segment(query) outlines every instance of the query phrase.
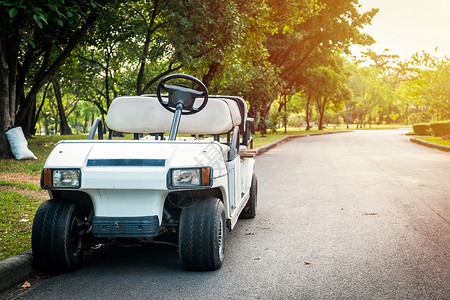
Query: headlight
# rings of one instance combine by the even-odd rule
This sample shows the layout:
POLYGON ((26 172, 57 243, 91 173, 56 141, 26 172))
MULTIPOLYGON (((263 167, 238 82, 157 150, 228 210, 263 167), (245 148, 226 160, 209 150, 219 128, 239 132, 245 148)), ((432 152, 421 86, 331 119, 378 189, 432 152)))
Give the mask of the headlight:
POLYGON ((41 183, 42 188, 80 188, 81 180, 81 173, 79 169, 43 169, 41 183))
POLYGON ((169 170, 168 183, 168 188, 185 188, 206 187, 210 187, 212 184, 212 172, 210 166, 205 168, 193 168, 173 169, 169 170))

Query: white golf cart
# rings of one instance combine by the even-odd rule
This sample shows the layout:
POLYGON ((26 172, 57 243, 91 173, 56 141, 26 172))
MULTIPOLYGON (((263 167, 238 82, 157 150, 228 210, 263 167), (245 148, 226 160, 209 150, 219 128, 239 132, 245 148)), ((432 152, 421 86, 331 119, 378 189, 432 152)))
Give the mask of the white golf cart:
POLYGON ((159 83, 156 95, 118 97, 112 103, 104 120, 109 131, 109 140, 103 140, 103 124, 99 117, 95 122, 86 141, 60 141, 49 156, 42 171, 41 186, 49 191, 50 199, 39 206, 34 219, 32 233, 32 249, 36 266, 39 270, 51 273, 71 271, 78 267, 85 251, 95 241, 128 240, 132 238, 144 242, 153 242, 166 232, 177 234, 180 259, 185 270, 215 270, 221 267, 224 260, 226 231, 234 228, 238 218, 252 218, 256 215, 257 193, 257 180, 254 174, 255 151, 251 149, 252 141, 250 133, 253 126, 253 119, 247 119, 247 104, 242 98, 226 96, 209 96, 205 85, 193 76, 174 74, 165 78, 159 83), (115 132, 134 133, 134 140, 111 140, 115 132), (176 83, 169 86, 168 81, 176 83), (165 90, 169 95, 161 94, 165 90), (94 140, 96 131, 98 140, 94 140))

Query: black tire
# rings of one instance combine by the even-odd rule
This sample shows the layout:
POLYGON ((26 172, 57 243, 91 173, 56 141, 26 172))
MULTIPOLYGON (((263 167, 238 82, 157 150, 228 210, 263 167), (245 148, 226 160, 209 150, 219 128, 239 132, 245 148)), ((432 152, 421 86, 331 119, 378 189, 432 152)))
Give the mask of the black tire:
POLYGON ((83 240, 83 232, 85 232, 85 217, 76 203, 69 201, 51 199, 41 204, 37 211, 33 221, 32 234, 32 249, 35 265, 38 270, 49 273, 63 273, 71 271, 79 267, 83 257, 84 252, 82 248, 83 240))
POLYGON ((257 202, 257 176, 253 173, 252 180, 250 190, 250 196, 248 201, 246 205, 242 211, 240 215, 241 220, 242 219, 250 219, 255 217, 256 216, 257 202))
POLYGON ((224 260, 226 228, 225 219, 225 211, 223 203, 218 198, 206 198, 204 199, 199 199, 193 204, 183 208, 180 219, 179 238, 179 250, 180 256, 184 269, 192 271, 211 271, 219 269, 222 265, 224 260))

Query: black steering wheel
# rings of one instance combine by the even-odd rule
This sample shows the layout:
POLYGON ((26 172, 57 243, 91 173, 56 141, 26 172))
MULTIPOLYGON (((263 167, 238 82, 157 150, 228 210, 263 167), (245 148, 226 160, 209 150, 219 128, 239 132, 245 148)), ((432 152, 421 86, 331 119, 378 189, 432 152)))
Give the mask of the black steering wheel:
POLYGON ((183 74, 173 74, 166 77, 160 81, 157 87, 157 97, 161 105, 166 109, 173 113, 175 113, 178 104, 182 103, 182 114, 185 115, 193 114, 197 113, 203 109, 206 105, 208 101, 208 91, 205 85, 198 79, 192 76, 183 74), (174 85, 169 85, 165 83, 169 81, 175 79, 184 79, 192 82, 196 84, 201 90, 196 90, 184 86, 174 85), (163 100, 161 93, 161 89, 166 90, 168 94, 168 100, 163 100), (195 99, 203 97, 203 100, 200 106, 194 107, 195 99))

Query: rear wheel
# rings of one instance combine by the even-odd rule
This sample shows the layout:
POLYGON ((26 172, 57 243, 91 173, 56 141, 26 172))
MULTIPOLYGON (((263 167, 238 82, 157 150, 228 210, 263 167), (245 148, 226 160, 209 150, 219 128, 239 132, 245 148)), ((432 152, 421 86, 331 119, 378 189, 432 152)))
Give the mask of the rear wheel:
POLYGON ((54 199, 51 199, 41 204, 35 215, 32 231, 32 248, 35 264, 38 269, 45 272, 53 273, 68 272, 74 270, 80 265, 83 255, 82 245, 86 230, 86 219, 78 205, 74 202, 54 199))
POLYGON ((240 215, 241 220, 242 219, 250 219, 255 217, 256 215, 257 201, 257 176, 253 173, 252 180, 250 190, 250 196, 248 201, 246 205, 242 211, 240 215))
POLYGON ((218 198, 206 198, 204 199, 199 199, 193 204, 183 208, 180 219, 179 248, 180 256, 183 266, 186 270, 203 271, 210 271, 219 269, 222 265, 224 260, 226 227, 225 224, 225 212, 223 203, 218 198))

